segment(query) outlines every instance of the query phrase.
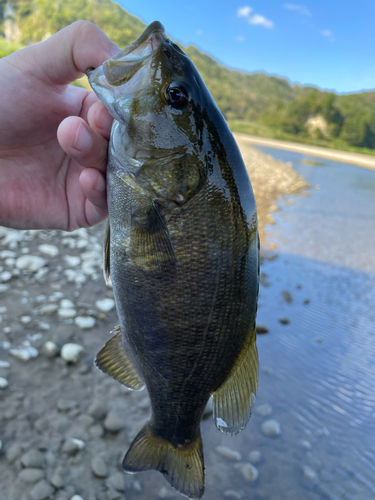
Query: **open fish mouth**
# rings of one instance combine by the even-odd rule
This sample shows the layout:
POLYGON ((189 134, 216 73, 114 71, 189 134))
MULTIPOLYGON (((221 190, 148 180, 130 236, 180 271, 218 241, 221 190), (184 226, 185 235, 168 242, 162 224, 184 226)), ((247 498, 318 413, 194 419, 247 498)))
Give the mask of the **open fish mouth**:
POLYGON ((95 69, 86 71, 90 82, 96 82, 106 87, 103 80, 105 78, 106 83, 112 86, 119 86, 128 82, 149 60, 167 38, 165 34, 165 30, 162 24, 158 21, 153 21, 135 41, 110 59, 104 62, 103 65, 95 69))

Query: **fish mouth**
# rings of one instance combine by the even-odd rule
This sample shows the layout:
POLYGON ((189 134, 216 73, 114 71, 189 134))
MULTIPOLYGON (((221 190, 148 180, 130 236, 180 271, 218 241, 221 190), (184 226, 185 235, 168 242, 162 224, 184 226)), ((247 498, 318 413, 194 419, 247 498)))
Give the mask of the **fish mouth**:
POLYGON ((112 86, 118 86, 128 82, 150 59, 155 52, 159 49, 163 42, 167 39, 163 25, 158 21, 153 21, 143 32, 138 38, 127 47, 95 69, 88 69, 87 74, 90 83, 98 83, 104 86, 103 77, 105 78, 106 83, 112 86))

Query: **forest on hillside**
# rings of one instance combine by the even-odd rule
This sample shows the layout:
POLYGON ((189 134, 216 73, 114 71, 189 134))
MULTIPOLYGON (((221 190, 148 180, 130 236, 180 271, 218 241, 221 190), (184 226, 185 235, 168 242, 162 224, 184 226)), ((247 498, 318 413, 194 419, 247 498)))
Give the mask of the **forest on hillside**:
MULTIPOLYGON (((229 69, 194 46, 182 47, 196 65, 218 105, 234 131, 240 131, 266 137, 285 139, 336 148, 372 153, 375 148, 375 91, 341 95, 307 86, 293 85, 286 79, 259 73, 247 73, 229 69)), ((121 47, 128 45, 141 33, 145 26, 141 20, 130 14, 119 5, 109 0, 0 0, 0 58, 30 43, 37 43, 76 20, 86 19, 96 24, 116 43, 121 47)))

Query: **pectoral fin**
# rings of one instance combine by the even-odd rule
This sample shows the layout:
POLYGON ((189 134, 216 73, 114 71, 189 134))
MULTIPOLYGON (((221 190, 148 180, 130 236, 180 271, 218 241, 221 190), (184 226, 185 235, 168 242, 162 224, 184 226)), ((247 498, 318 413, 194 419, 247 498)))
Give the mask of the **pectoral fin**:
POLYGON ((225 434, 229 434, 234 435, 244 429, 251 415, 251 412, 254 401, 258 383, 258 357, 256 345, 256 336, 254 330, 249 334, 244 346, 233 367, 229 375, 222 385, 213 394, 213 415, 216 427, 225 434))
POLYGON ((145 385, 138 373, 132 361, 125 350, 122 339, 121 327, 117 326, 111 333, 116 333, 116 335, 109 340, 95 358, 95 364, 100 370, 109 375, 130 389, 139 391, 143 389, 145 385))
POLYGON ((103 267, 104 277, 107 285, 110 279, 110 226, 108 221, 106 228, 104 243, 103 260, 103 267))
POLYGON ((164 274, 170 273, 175 274, 176 270, 177 262, 172 243, 167 229, 158 210, 156 203, 153 203, 145 213, 133 215, 132 222, 130 252, 130 256, 134 263, 142 267, 146 270, 160 272, 164 274))

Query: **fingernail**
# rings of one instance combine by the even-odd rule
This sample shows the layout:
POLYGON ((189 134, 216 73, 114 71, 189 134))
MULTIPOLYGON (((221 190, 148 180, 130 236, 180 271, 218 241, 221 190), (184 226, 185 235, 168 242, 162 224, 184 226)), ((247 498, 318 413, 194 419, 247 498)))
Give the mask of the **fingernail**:
POLYGON ((105 190, 106 186, 106 184, 103 175, 99 174, 98 177, 96 185, 94 189, 99 192, 103 192, 105 190))
POLYGON ((86 152, 87 151, 92 147, 92 142, 93 144, 92 138, 90 134, 85 127, 81 124, 80 124, 76 132, 75 139, 73 144, 73 148, 82 152, 86 152))

